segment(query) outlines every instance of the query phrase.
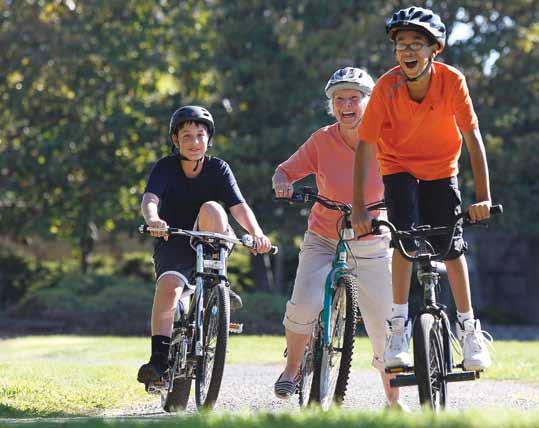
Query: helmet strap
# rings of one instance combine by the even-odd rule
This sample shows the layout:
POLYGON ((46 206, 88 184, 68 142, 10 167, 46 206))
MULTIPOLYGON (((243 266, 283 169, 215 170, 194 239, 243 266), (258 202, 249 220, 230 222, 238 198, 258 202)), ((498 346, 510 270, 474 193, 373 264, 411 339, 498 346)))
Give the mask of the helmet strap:
MULTIPOLYGON (((182 154, 180 150, 177 146, 173 144, 172 152, 178 156, 181 161, 184 161, 195 162, 190 159, 186 157, 182 154)), ((197 158, 196 163, 194 169, 193 167, 193 172, 197 170, 200 163, 204 158, 204 154, 198 160, 197 158)))
POLYGON ((432 63, 432 59, 430 57, 429 60, 422 72, 418 75, 412 78, 409 77, 403 69, 403 73, 407 82, 414 82, 422 78, 430 69, 432 63))

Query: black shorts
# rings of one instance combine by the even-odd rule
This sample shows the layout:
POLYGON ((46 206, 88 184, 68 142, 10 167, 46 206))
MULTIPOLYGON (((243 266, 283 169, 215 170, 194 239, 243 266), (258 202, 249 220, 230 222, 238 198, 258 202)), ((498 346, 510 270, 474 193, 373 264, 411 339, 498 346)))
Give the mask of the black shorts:
MULTIPOLYGON (((406 230, 418 225, 445 226, 453 224, 457 215, 461 213, 461 198, 456 176, 437 180, 427 181, 417 179, 407 172, 382 176, 385 187, 385 202, 387 207, 388 219, 400 230, 406 230)), ((462 221, 459 221, 452 239, 451 248, 445 260, 455 259, 466 252, 467 246, 462 235, 462 221)), ((449 237, 434 237, 429 239, 437 252, 444 251, 448 244, 449 237)), ((417 246, 415 240, 405 240, 403 243, 406 250, 411 251, 416 250, 417 246)))
MULTIPOLYGON (((157 281, 166 272, 170 273, 179 277, 187 285, 193 286, 196 260, 196 251, 193 245, 193 239, 183 236, 171 236, 168 241, 159 238, 155 245, 153 257, 156 276, 157 281)), ((236 236, 231 226, 229 225, 226 233, 232 236, 236 236)), ((193 230, 198 230, 198 220, 194 225, 193 230)), ((229 245, 229 255, 233 248, 233 244, 229 245)))
POLYGON ((166 271, 177 276, 186 284, 192 284, 195 267, 196 254, 191 247, 188 238, 181 236, 172 236, 167 242, 160 238, 155 246, 153 257, 156 276, 157 281, 166 271))

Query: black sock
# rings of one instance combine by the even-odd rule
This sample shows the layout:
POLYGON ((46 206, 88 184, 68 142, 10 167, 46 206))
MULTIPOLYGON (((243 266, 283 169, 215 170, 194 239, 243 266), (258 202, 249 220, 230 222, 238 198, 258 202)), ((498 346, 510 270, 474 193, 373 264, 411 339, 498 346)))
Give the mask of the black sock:
POLYGON ((170 344, 170 337, 165 336, 161 335, 155 335, 151 337, 151 347, 152 355, 158 353, 166 355, 168 355, 169 348, 170 344))

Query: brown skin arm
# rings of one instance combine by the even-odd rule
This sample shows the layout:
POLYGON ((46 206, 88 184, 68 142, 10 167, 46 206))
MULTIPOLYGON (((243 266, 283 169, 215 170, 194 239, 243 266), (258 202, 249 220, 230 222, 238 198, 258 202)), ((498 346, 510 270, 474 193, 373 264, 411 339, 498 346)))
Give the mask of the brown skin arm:
MULTIPOLYGON (((143 195, 141 206, 142 213, 147 225, 153 228, 164 229, 168 227, 167 223, 159 217, 158 213, 159 197, 153 193, 147 192, 143 195)), ((153 231, 149 233, 155 237, 161 237, 168 241, 168 236, 166 231, 153 231)))
POLYGON ((365 234, 371 232, 372 227, 371 225, 372 217, 365 208, 364 189, 368 173, 368 162, 375 144, 368 144, 363 141, 359 141, 356 147, 355 154, 353 180, 353 199, 351 221, 356 235, 365 234))
POLYGON ((469 216, 472 221, 477 221, 489 218, 490 215, 491 199, 488 168, 485 147, 478 127, 468 131, 461 131, 468 151, 475 183, 476 201, 468 207, 469 216))
POLYGON ((239 224, 252 235, 257 245, 257 249, 253 253, 268 253, 271 249, 271 241, 263 232, 257 221, 255 215, 247 203, 240 203, 229 208, 232 215, 239 224))

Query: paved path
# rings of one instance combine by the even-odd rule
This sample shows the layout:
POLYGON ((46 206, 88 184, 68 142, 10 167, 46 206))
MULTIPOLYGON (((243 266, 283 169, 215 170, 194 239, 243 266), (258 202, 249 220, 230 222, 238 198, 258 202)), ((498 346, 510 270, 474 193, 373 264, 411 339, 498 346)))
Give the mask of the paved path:
MULTIPOLYGON (((280 401, 273 396, 273 384, 280 372, 280 366, 270 365, 232 365, 226 367, 220 394, 215 411, 237 412, 242 410, 279 412, 286 411, 299 411, 297 396, 289 401, 280 401)), ((539 410, 539 386, 519 383, 511 381, 497 381, 480 379, 476 381, 452 383, 448 385, 448 408, 459 410, 479 408, 490 408, 524 410, 539 410)), ((347 409, 361 409, 376 411, 384 408, 385 401, 378 373, 374 369, 370 370, 353 371, 347 395, 343 407, 347 409)), ((158 396, 155 403, 131 408, 105 412, 104 416, 153 416, 164 413, 160 409, 158 396)), ((402 389, 402 399, 412 410, 419 409, 417 387, 407 387, 402 389)), ((187 412, 195 412, 194 398, 191 397, 187 412)))

